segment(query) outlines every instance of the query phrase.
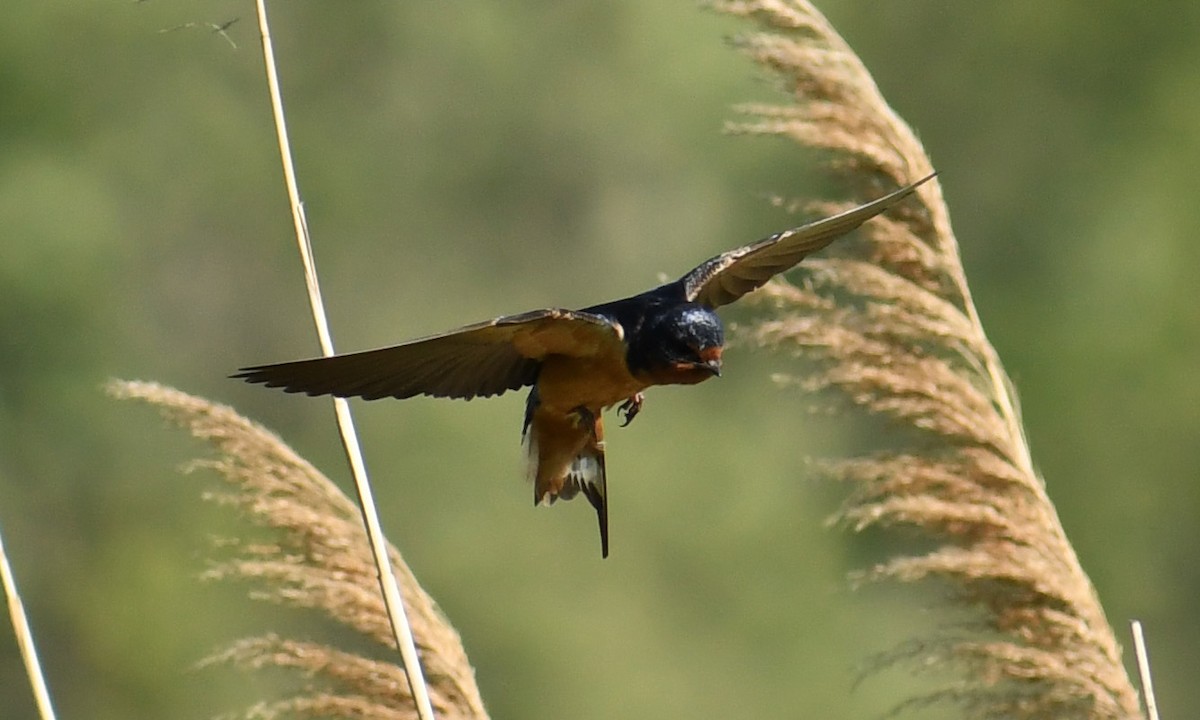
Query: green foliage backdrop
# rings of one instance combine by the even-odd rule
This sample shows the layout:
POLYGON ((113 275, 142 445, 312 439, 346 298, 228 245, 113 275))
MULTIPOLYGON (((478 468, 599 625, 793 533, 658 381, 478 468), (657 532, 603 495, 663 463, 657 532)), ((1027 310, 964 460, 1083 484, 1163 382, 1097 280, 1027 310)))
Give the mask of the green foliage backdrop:
MULTIPOLYGON (((236 366, 315 354, 274 146, 251 5, 152 1, 16 4, 0 28, 0 520, 63 718, 206 717, 270 695, 289 678, 192 667, 227 640, 274 627, 323 638, 332 628, 244 600, 244 589, 199 585, 210 538, 246 530, 198 498, 208 479, 174 472, 198 448, 139 408, 111 402, 99 389, 109 376, 153 379, 228 403, 269 425, 334 478, 345 477, 328 404, 251 388, 223 379, 236 366), (227 41, 204 26, 237 18, 227 41)), ((686 3, 335 4, 296 0, 272 8, 287 109, 337 344, 349 351, 541 305, 579 306, 638 290, 707 256, 796 222, 766 201, 772 194, 823 196, 818 158, 775 141, 720 136, 734 103, 776 99, 770 82, 723 41, 740 26, 686 3)), ((1146 621, 1162 711, 1180 717, 1200 704, 1193 676, 1200 633, 1193 602, 1200 592, 1200 305, 1196 297, 1200 131, 1200 8, 1186 5, 881 3, 847 0, 822 4, 899 112, 918 130, 940 173, 983 321, 1020 389, 1032 447, 1064 524, 1114 623, 1136 616, 1146 621)), ((461 631, 494 718, 873 716, 915 681, 893 672, 852 691, 855 663, 932 622, 913 590, 845 590, 844 571, 881 554, 876 542, 822 529, 840 491, 806 481, 802 459, 860 442, 838 418, 804 416, 770 385, 771 359, 744 349, 729 354, 726 378, 697 388, 656 390, 636 424, 609 437, 614 557, 599 561, 590 508, 576 504, 535 511, 520 476, 519 400, 359 404, 361 426, 388 533, 461 631)), ((34 716, 9 628, 0 631, 0 684, 5 718, 34 716)))

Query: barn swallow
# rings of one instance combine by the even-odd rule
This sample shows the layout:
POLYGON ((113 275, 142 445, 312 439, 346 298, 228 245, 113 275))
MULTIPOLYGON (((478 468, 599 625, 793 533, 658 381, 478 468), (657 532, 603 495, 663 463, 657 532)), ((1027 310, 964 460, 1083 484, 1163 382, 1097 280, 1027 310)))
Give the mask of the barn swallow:
POLYGON ((403 399, 419 395, 467 399, 498 395, 530 385, 521 435, 528 450, 536 506, 571 499, 581 491, 598 513, 603 558, 609 550, 603 411, 616 405, 627 426, 641 408, 645 389, 658 385, 693 385, 720 375, 724 342, 722 322, 713 310, 736 300, 910 195, 932 175, 869 203, 713 257, 676 280, 631 297, 576 310, 549 308, 501 317, 389 347, 334 356, 243 368, 234 377, 295 393, 376 399, 387 397, 403 399))

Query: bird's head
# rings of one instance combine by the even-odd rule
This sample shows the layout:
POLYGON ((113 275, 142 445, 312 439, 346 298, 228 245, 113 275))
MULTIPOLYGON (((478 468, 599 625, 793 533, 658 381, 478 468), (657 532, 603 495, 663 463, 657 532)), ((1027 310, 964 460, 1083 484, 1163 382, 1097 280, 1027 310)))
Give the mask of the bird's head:
POLYGON ((698 304, 689 303, 670 307, 649 319, 639 334, 638 342, 630 347, 631 370, 645 374, 655 384, 695 384, 720 374, 722 353, 724 344, 723 326, 719 318, 712 310, 698 304))

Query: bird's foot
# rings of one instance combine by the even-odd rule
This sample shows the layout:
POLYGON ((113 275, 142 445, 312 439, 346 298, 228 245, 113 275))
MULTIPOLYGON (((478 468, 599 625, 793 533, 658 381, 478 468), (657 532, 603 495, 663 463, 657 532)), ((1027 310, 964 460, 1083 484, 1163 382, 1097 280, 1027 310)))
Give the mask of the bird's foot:
POLYGON ((624 418, 621 427, 628 426, 639 413, 644 402, 644 394, 639 392, 629 398, 618 407, 618 414, 624 418))

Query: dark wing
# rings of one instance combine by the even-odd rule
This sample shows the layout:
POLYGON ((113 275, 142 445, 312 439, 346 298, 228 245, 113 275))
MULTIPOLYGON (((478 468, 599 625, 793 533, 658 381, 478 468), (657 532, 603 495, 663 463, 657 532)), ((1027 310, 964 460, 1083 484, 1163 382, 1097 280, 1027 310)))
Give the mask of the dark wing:
POLYGON ((368 400, 389 397, 404 399, 418 395, 469 399, 477 396, 488 397, 534 383, 541 360, 552 353, 577 357, 604 356, 624 357, 623 330, 616 322, 596 314, 558 309, 545 309, 503 317, 387 348, 284 363, 243 368, 231 377, 310 395, 330 394, 342 397, 361 397, 368 400))
POLYGON ((730 251, 706 261, 681 279, 687 300, 712 308, 727 304, 760 287, 772 277, 793 267, 808 255, 825 247, 834 240, 858 227, 871 218, 883 212, 915 191, 918 186, 932 178, 933 174, 874 201, 804 226, 779 233, 747 246, 730 251))

